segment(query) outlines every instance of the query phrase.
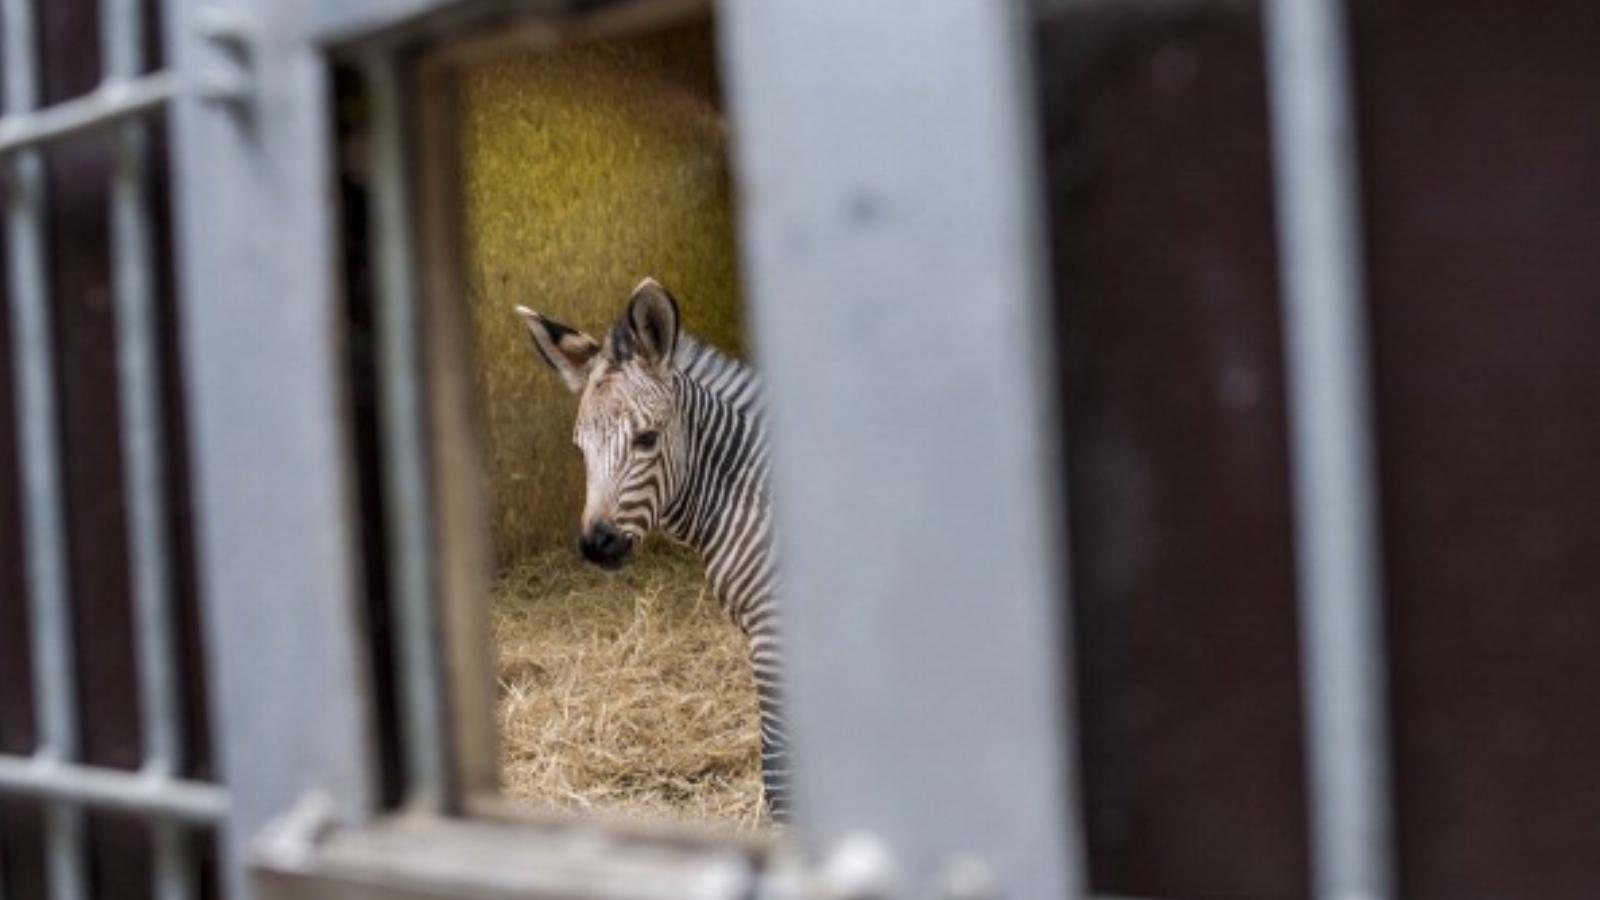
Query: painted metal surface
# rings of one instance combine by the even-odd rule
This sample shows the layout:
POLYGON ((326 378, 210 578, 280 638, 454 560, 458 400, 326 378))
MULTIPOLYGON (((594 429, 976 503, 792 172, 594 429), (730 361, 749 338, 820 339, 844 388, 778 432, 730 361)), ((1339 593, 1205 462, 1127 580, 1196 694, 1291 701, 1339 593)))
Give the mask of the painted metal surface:
POLYGON ((35 706, 41 713, 41 743, 31 759, 0 757, 0 790, 46 800, 48 876, 52 897, 83 897, 88 883, 84 807, 156 818, 157 895, 166 900, 193 896, 196 867, 178 821, 210 821, 220 814, 220 790, 178 779, 182 741, 178 641, 166 491, 158 334, 147 128, 140 116, 160 107, 175 91, 167 73, 142 74, 143 14, 137 2, 110 0, 101 10, 103 75, 100 88, 84 95, 42 106, 38 87, 42 63, 34 44, 40 38, 32 4, 12 1, 4 7, 8 94, 5 118, 0 119, 0 150, 19 177, 8 213, 15 337, 24 342, 17 355, 22 401, 17 409, 29 490, 30 605, 32 609, 35 706), (50 353, 56 343, 47 311, 55 307, 45 261, 43 148, 96 128, 106 130, 116 149, 110 181, 111 254, 115 260, 114 294, 121 328, 117 353, 125 457, 140 655, 142 732, 147 742, 144 770, 138 775, 83 764, 86 723, 79 723, 71 600, 67 590, 65 504, 57 408, 63 388, 52 379, 50 353))
POLYGON ((200 825, 216 824, 227 813, 226 793, 215 785, 168 778, 146 773, 133 773, 99 767, 0 757, 0 789, 9 794, 35 797, 151 818, 155 820, 200 825))
POLYGON ((382 474, 387 524, 390 599, 398 624, 398 668, 409 802, 416 808, 440 810, 451 795, 449 739, 452 727, 447 715, 433 537, 433 502, 428 465, 426 392, 422 324, 416 280, 411 194, 409 109, 401 63, 387 54, 375 53, 362 65, 369 103, 372 191, 370 222, 375 239, 375 322, 377 335, 382 474))
MULTIPOLYGON (((106 20, 108 87, 29 122, 26 1, 5 2, 9 96, 0 145, 21 189, 7 193, 13 335, 22 409, 42 763, 0 758, 0 789, 190 822, 224 821, 227 896, 246 899, 245 844, 306 793, 327 796, 334 817, 359 827, 372 808, 373 761, 356 574, 333 210, 328 200, 328 64, 317 43, 388 32, 425 11, 495 4, 243 1, 229 5, 226 29, 200 0, 169 1, 165 29, 175 75, 137 76, 136 3, 112 0, 106 20), (113 225, 147 771, 121 777, 69 765, 75 750, 59 473, 53 467, 49 342, 36 152, 39 144, 105 126, 118 147, 113 225), (226 790, 173 779, 180 763, 169 558, 158 524, 167 514, 155 369, 144 127, 134 117, 172 101, 184 346, 192 407, 208 649, 226 790), (205 87, 227 71, 227 104, 205 87)), ((778 476, 794 656, 792 678, 802 837, 823 846, 863 827, 879 833, 918 891, 938 888, 941 871, 1019 895, 1083 894, 1073 769, 1059 421, 1039 225, 1031 78, 1021 5, 973 0, 729 0, 724 38, 739 146, 755 338, 775 397, 778 476)), ((1341 35, 1332 6, 1281 0, 1270 17, 1309 684, 1319 897, 1382 900, 1390 895, 1375 545, 1353 182, 1341 35)), ((430 550, 419 340, 405 184, 403 91, 396 59, 377 55, 369 68, 379 138, 374 146, 392 547, 404 635, 411 782, 431 808, 448 792, 447 732, 430 550)), ((63 899, 82 894, 77 815, 53 815, 53 884, 63 899)), ((157 839, 162 898, 191 896, 182 841, 157 839)))
MULTIPOLYGON (((79 727, 76 717, 74 652, 70 614, 65 530, 49 288, 46 272, 44 169, 38 150, 28 149, 12 155, 6 199, 6 233, 10 282, 8 289, 20 451, 35 710, 40 738, 34 758, 47 763, 69 763, 78 755, 79 727)), ((8 116, 28 116, 38 105, 36 25, 30 0, 7 0, 0 8, 5 43, 5 110, 8 116)), ((86 896, 85 837, 82 812, 58 803, 45 807, 47 869, 52 900, 74 900, 86 896)))
POLYGON ((1311 794, 1313 895, 1321 900, 1385 900, 1393 895, 1393 854, 1381 573, 1355 143, 1343 6, 1333 0, 1270 0, 1264 7, 1273 132, 1289 396, 1291 471, 1294 489, 1307 721, 1306 743, 1311 794))
MULTIPOLYGON (((183 737, 173 548, 171 542, 165 418, 162 402, 158 312, 155 295, 155 238, 150 193, 149 131, 147 122, 136 119, 118 123, 113 133, 114 163, 111 185, 111 246, 118 333, 118 371, 134 613, 144 773, 168 780, 181 772, 183 737)), ((105 0, 101 6, 103 93, 113 97, 144 68, 142 5, 136 0, 105 0)), ((182 900, 195 896, 198 868, 189 837, 175 822, 161 822, 153 825, 154 893, 157 900, 182 900)))
POLYGON ((0 155, 63 139, 91 129, 108 127, 116 121, 138 116, 159 108, 173 96, 176 86, 168 73, 156 73, 108 83, 103 89, 80 98, 51 106, 28 117, 26 122, 0 120, 0 155))
POLYGON ((428 15, 474 5, 481 7, 488 5, 467 0, 325 0, 313 4, 305 23, 305 36, 321 43, 332 43, 368 39, 411 23, 428 15))
POLYGON ((740 172, 747 280, 757 353, 773 395, 776 485, 792 664, 790 674, 800 830, 822 843, 862 828, 883 835, 906 870, 928 878, 951 853, 976 854, 995 869, 1005 890, 1032 896, 1074 896, 1082 889, 1067 723, 1069 666, 1064 654, 1061 482, 1038 216, 1031 77, 1020 5, 982 0, 860 3, 855 0, 735 0, 722 6, 721 28, 740 172))
POLYGON ((328 76, 326 60, 300 37, 309 3, 258 0, 227 5, 242 25, 226 43, 194 30, 206 2, 171 0, 164 4, 169 63, 184 81, 201 84, 223 70, 250 79, 239 102, 219 103, 186 93, 172 105, 177 261, 197 507, 202 510, 198 546, 217 750, 231 802, 222 842, 224 889, 231 900, 252 896, 244 867, 249 839, 305 793, 321 792, 342 821, 362 821, 372 808, 372 750, 357 593, 344 376, 340 347, 334 211, 330 202, 328 76))

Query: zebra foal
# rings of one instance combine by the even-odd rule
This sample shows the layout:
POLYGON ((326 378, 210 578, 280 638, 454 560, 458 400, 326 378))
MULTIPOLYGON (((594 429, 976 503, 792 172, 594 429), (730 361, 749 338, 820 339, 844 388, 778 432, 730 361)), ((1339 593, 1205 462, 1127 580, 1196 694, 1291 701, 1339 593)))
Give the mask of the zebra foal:
POLYGON ((776 822, 788 818, 787 742, 780 701, 782 659, 762 391, 754 370, 682 332, 677 304, 667 289, 648 277, 635 289, 604 343, 518 305, 539 355, 580 398, 573 439, 585 457, 586 497, 580 524, 579 549, 587 560, 610 570, 626 565, 634 547, 657 527, 696 550, 704 562, 708 582, 723 609, 746 635, 759 701, 763 790, 767 806, 776 822))

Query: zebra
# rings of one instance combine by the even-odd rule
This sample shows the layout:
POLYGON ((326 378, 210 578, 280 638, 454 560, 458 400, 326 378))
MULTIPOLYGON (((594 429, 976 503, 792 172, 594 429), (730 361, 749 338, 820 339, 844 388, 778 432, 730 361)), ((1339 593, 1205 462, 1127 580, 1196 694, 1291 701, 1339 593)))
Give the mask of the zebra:
POLYGON ((586 497, 580 522, 578 547, 585 559, 608 570, 625 566, 637 544, 657 527, 695 550, 703 560, 708 583, 722 608, 746 636, 758 696, 763 794, 773 821, 783 823, 789 814, 788 743, 781 701, 782 651, 763 392, 760 379, 753 369, 681 331, 677 301, 658 281, 647 277, 634 289, 604 343, 520 305, 515 308, 531 334, 536 351, 579 399, 573 438, 586 463, 586 497))

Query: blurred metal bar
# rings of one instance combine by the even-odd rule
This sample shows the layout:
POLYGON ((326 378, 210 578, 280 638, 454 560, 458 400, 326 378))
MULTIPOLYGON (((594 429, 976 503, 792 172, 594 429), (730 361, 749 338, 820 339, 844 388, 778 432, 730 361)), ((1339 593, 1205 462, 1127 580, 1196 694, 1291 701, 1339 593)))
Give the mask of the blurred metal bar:
POLYGON ((935 873, 976 855, 995 876, 996 896, 1079 897, 1085 885, 1073 752, 1071 661, 1060 411, 1045 263, 1028 4, 979 0, 736 0, 718 5, 741 191, 741 246, 757 355, 771 393, 775 489, 788 628, 789 691, 799 834, 825 845, 864 828, 890 840, 897 863, 916 878, 905 896, 936 896, 935 873))
POLYGON ((112 86, 136 78, 143 63, 143 48, 144 30, 139 0, 101 0, 101 36, 104 86, 112 86))
POLYGON ((106 84, 88 94, 39 111, 11 110, 0 120, 0 155, 7 155, 101 127, 155 110, 172 98, 176 91, 176 82, 169 73, 161 72, 106 84))
POLYGON ((409 798, 413 805, 436 809, 449 800, 448 742, 451 729, 446 710, 430 528, 432 519, 426 444, 427 432, 420 316, 411 242, 413 237, 406 149, 406 114, 398 62, 390 54, 374 53, 364 61, 363 70, 369 92, 372 178, 371 225, 375 240, 375 319, 377 334, 384 497, 390 586, 400 630, 399 651, 409 798))
POLYGON ((1322 900, 1384 900, 1393 896, 1391 808, 1379 541, 1359 224, 1357 169, 1344 12, 1336 0, 1268 0, 1265 10, 1291 421, 1291 453, 1295 498, 1312 824, 1314 896, 1322 900))
MULTIPOLYGON (((156 778, 174 778, 180 773, 183 732, 167 480, 158 319, 153 273, 155 264, 149 173, 149 125, 140 118, 118 122, 114 129, 114 164, 111 186, 111 243, 118 338, 118 378, 135 621, 144 772, 156 778)), ((103 0, 101 17, 104 81, 100 92, 113 96, 138 76, 143 63, 144 32, 140 0, 103 0)), ((159 900, 187 900, 196 894, 196 866, 187 834, 178 823, 168 821, 152 823, 154 896, 159 900)))
POLYGON ((823 896, 816 891, 782 893, 762 891, 759 881, 772 866, 759 852, 732 839, 725 842, 640 840, 589 827, 523 827, 479 819, 430 816, 394 816, 365 828, 342 827, 310 816, 286 817, 264 832, 254 849, 265 900, 320 898, 496 900, 790 900, 823 896))
MULTIPOLYGON (((45 166, 36 148, 11 155, 10 185, 6 194, 6 250, 10 253, 11 359, 16 370, 16 381, 24 538, 34 661, 34 703, 40 737, 37 754, 48 761, 67 762, 78 754, 77 693, 67 579, 66 523, 62 514, 61 454, 54 368, 54 337, 50 322, 50 289, 45 269, 45 166)), ((5 34, 5 111, 11 115, 29 114, 38 103, 37 61, 34 51, 34 11, 29 0, 4 0, 0 8, 0 28, 5 34)), ((85 841, 82 811, 52 803, 45 810, 46 867, 52 900, 76 900, 86 896, 85 841)))
POLYGON ((201 825, 215 824, 227 813, 227 798, 224 790, 211 784, 104 768, 9 756, 0 756, 0 791, 66 804, 126 813, 148 818, 201 825))
MULTIPOLYGON (((117 127, 111 197, 112 250, 118 333, 118 368, 133 577, 141 717, 146 771, 163 776, 176 775, 182 742, 170 546, 168 531, 169 502, 166 490, 165 445, 159 362, 159 333, 153 283, 154 258, 148 177, 148 133, 144 122, 130 120, 117 127)), ((136 2, 113 0, 107 4, 108 59, 126 56, 109 50, 128 39, 139 41, 137 29, 124 39, 113 34, 123 28, 137 28, 136 2)), ((109 69, 110 77, 123 77, 116 69, 109 69)))
MULTIPOLYGON (((10 155, 10 181, 6 193, 6 234, 10 268, 11 359, 16 371, 18 425, 35 702, 40 738, 37 756, 48 761, 67 762, 77 758, 79 738, 75 704, 76 687, 72 625, 69 603, 67 559, 54 361, 45 242, 45 185, 43 161, 36 148, 10 155)), ((5 111, 10 115, 29 115, 38 104, 34 21, 31 0, 5 0, 0 7, 0 31, 4 31, 5 111)), ((52 803, 45 810, 47 866, 52 900, 78 900, 86 894, 84 821, 80 810, 52 803)))
MULTIPOLYGON (((313 6, 308 25, 311 38, 325 44, 372 36, 397 29, 424 16, 471 5, 465 0, 343 0, 338 3, 324 3, 313 6)), ((556 5, 551 3, 525 2, 520 5, 534 7, 556 5)))
POLYGON ((175 274, 192 502, 196 511, 194 539, 213 751, 228 793, 229 813, 219 828, 218 892, 231 900, 256 897, 248 871, 254 837, 305 793, 317 792, 341 822, 360 824, 374 811, 373 737, 350 460, 347 364, 338 327, 345 314, 334 261, 339 240, 329 124, 334 120, 328 58, 297 37, 304 8, 271 0, 164 0, 160 5, 167 62, 184 89, 171 102, 168 123, 175 274), (205 85, 247 80, 256 103, 219 102, 205 85))

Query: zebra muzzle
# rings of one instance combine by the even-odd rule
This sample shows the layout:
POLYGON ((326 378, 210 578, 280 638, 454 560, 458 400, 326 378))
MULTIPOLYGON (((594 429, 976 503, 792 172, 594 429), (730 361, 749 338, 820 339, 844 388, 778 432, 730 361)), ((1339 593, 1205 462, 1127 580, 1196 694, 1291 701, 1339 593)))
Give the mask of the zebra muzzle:
POLYGON ((620 569, 629 560, 633 546, 633 540, 607 522, 599 522, 580 535, 578 542, 580 551, 586 560, 608 570, 620 569))

